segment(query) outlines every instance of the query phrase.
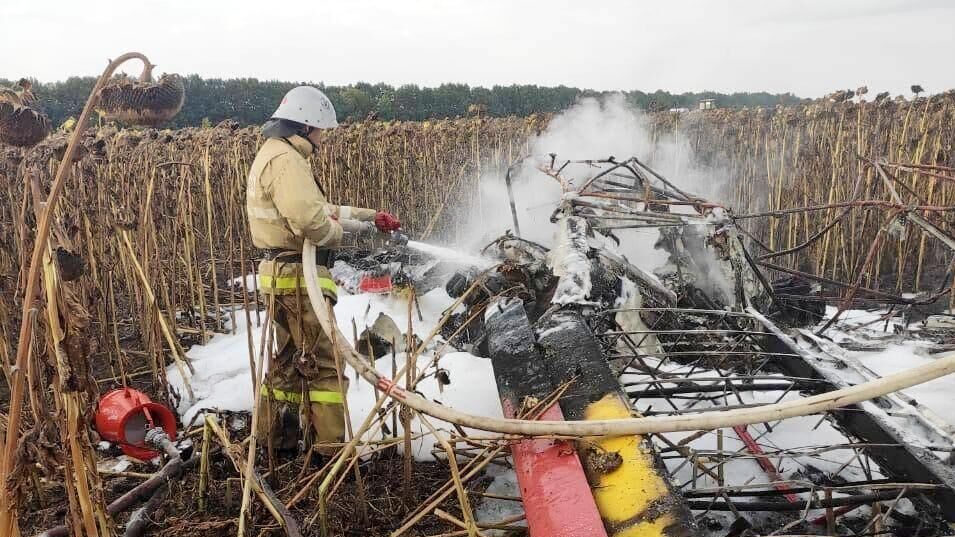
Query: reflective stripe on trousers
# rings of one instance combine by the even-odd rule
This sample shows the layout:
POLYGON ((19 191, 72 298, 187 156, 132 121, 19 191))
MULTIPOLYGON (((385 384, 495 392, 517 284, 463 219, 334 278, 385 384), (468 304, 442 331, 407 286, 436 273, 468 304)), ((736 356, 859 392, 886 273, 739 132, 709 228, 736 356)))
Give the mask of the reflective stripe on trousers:
MULTIPOLYGON (((314 403, 337 404, 343 404, 343 394, 337 391, 317 390, 308 390, 308 401, 314 403)), ((302 394, 297 392, 289 392, 262 385, 261 390, 261 395, 267 397, 271 396, 272 400, 295 403, 302 403, 302 394)))
MULTIPOLYGON (((268 288, 284 290, 288 290, 300 288, 305 288, 305 282, 304 277, 298 276, 283 276, 259 275, 259 287, 264 289, 268 288)), ((337 285, 333 279, 318 277, 319 288, 337 295, 337 285)))

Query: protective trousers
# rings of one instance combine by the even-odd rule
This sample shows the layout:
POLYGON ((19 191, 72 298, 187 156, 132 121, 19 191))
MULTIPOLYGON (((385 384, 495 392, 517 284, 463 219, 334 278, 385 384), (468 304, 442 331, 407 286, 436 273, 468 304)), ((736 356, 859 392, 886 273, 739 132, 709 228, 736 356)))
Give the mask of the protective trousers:
POLYGON ((345 430, 343 401, 348 385, 348 378, 339 381, 330 337, 321 327, 303 288, 298 288, 294 294, 276 294, 266 297, 267 301, 274 298, 273 313, 273 325, 275 333, 276 353, 268 369, 261 392, 263 409, 259 422, 258 434, 261 441, 268 441, 274 450, 295 450, 301 440, 306 446, 312 441, 316 442, 316 451, 323 454, 333 454, 338 448, 321 444, 343 442, 345 430))

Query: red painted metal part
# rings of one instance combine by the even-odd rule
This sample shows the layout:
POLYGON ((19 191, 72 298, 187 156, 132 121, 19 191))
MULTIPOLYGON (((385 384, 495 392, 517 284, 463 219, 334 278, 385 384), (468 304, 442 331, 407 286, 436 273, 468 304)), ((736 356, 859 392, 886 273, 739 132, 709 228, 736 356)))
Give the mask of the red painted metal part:
POLYGON ((146 461, 157 456, 158 452, 147 447, 142 438, 134 438, 130 436, 144 436, 147 428, 161 427, 172 439, 176 437, 177 429, 175 415, 166 407, 152 401, 147 395, 132 388, 121 388, 107 393, 100 399, 95 418, 96 428, 101 438, 110 442, 117 443, 126 455, 146 461))
MULTIPOLYGON (((511 450, 527 520, 530 537, 607 537, 606 532, 574 445, 568 441, 545 439, 528 439, 511 445, 511 450)), ((559 406, 553 405, 540 416, 539 420, 564 420, 559 406)), ((506 400, 502 402, 504 413, 507 417, 515 417, 514 410, 506 400)))
POLYGON ((783 479, 778 470, 749 432, 746 426, 735 426, 733 428, 740 440, 743 441, 748 451, 755 456, 755 460, 767 475, 774 483, 774 488, 785 493, 784 496, 790 503, 798 503, 800 501, 797 495, 791 492, 791 487, 784 483, 780 483, 783 479))
POLYGON ((390 274, 376 275, 378 276, 366 274, 361 277, 359 281, 359 291, 366 293, 375 293, 375 294, 392 292, 393 286, 393 282, 390 274))

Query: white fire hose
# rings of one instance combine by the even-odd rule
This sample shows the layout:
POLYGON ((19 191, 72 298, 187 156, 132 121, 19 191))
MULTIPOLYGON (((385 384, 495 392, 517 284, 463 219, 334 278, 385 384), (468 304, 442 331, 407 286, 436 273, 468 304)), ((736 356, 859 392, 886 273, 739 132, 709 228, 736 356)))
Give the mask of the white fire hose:
MULTIPOLYGON (((323 329, 329 334, 334 330, 338 331, 335 339, 342 357, 366 380, 393 398, 419 412, 450 423, 485 431, 528 436, 570 436, 575 437, 635 435, 639 434, 705 430, 769 422, 789 418, 815 414, 868 400, 945 376, 955 370, 955 352, 946 353, 934 362, 857 385, 801 399, 766 405, 722 411, 712 411, 691 415, 659 416, 609 420, 565 421, 537 421, 488 417, 469 414, 435 403, 404 389, 375 369, 351 347, 328 315, 327 303, 318 285, 317 266, 311 263, 304 263, 304 277, 310 302, 323 329)), ((303 250, 303 259, 315 259, 315 246, 306 239, 303 250)), ((780 333, 777 337, 788 337, 780 333)))

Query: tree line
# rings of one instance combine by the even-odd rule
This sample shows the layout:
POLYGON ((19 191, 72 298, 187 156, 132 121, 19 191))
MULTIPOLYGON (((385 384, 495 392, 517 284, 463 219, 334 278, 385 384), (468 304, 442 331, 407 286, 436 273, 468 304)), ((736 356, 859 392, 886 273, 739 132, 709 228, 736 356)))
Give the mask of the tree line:
MULTIPOLYGON (((370 118, 384 120, 421 120, 481 114, 492 116, 528 116, 534 114, 558 112, 569 107, 582 97, 600 97, 612 93, 564 86, 517 85, 484 87, 450 83, 434 87, 411 85, 394 86, 382 83, 372 84, 359 82, 345 86, 317 84, 332 100, 341 122, 370 118)), ((287 90, 303 83, 259 80, 254 78, 221 79, 200 77, 194 74, 184 78, 186 99, 183 109, 169 126, 178 127, 208 125, 231 119, 243 125, 259 124, 265 121, 287 90)), ((716 107, 770 106, 793 103, 802 100, 790 94, 772 94, 765 92, 732 93, 702 92, 672 93, 660 90, 650 93, 635 91, 622 92, 633 107, 646 110, 664 110, 674 108, 696 108, 701 99, 714 99, 716 107)), ((40 105, 56 126, 68 118, 78 116, 95 81, 93 77, 72 77, 62 81, 45 83, 35 82, 34 89, 40 100, 40 105)), ((12 86, 12 81, 0 79, 0 86, 12 86)))

